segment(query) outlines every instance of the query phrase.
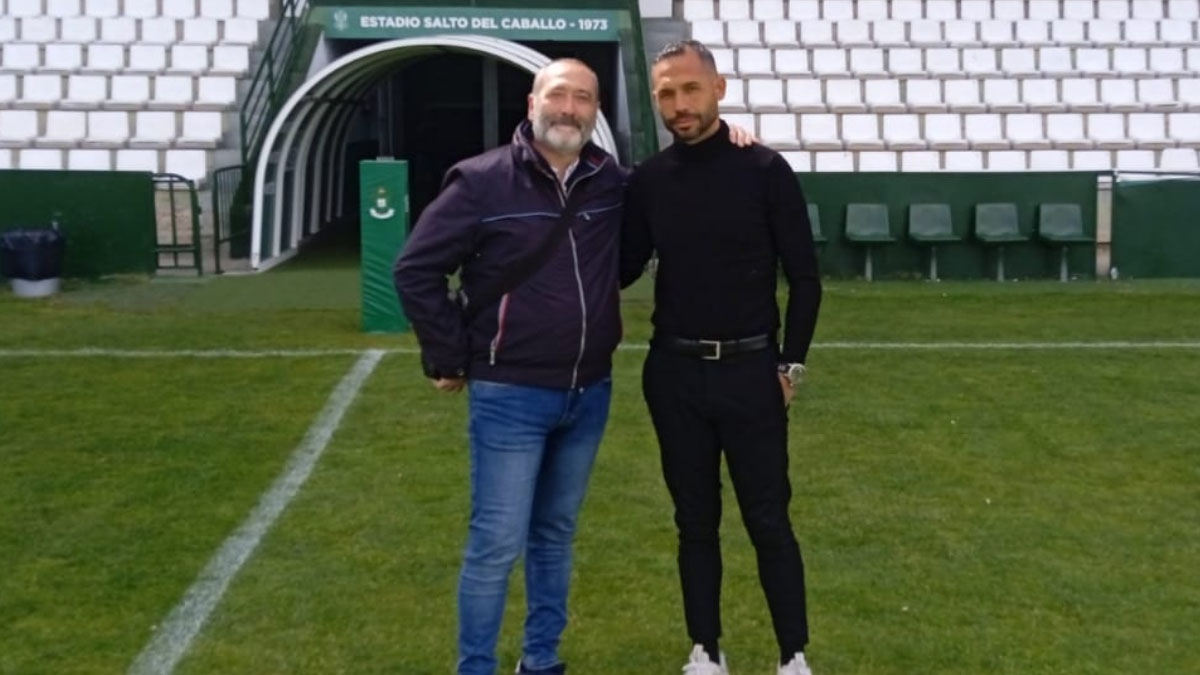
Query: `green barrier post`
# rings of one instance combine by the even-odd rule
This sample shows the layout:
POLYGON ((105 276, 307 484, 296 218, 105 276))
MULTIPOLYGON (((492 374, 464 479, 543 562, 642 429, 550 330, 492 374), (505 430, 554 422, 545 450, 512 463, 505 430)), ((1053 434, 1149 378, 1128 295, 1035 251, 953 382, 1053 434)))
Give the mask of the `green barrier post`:
POLYGON ((380 333, 408 332, 409 327, 395 290, 392 274, 393 263, 405 243, 409 223, 408 174, 407 162, 387 159, 360 161, 360 204, 362 315, 363 332, 380 333))

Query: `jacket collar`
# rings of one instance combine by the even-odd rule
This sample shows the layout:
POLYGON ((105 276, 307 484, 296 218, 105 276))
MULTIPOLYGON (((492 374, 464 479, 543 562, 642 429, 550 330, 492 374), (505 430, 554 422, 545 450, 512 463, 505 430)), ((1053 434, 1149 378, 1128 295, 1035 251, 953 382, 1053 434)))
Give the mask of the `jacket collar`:
MULTIPOLYGON (((540 173, 547 173, 553 178, 554 172, 549 164, 533 145, 532 123, 528 120, 523 120, 514 131, 512 145, 515 158, 540 173)), ((569 185, 586 176, 590 176, 600 170, 611 157, 608 153, 589 140, 581 150, 578 165, 567 181, 569 185)))

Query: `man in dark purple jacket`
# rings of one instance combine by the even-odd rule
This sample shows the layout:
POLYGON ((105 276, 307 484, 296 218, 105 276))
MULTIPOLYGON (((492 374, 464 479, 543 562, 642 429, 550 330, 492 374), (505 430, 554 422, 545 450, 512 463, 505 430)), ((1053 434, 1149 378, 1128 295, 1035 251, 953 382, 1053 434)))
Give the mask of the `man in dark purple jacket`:
POLYGON ((611 389, 611 356, 621 336, 618 297, 618 245, 626 174, 614 158, 590 142, 599 107, 598 78, 584 63, 559 59, 536 75, 529 99, 529 119, 516 130, 512 143, 459 163, 447 173, 441 193, 424 212, 394 268, 396 288, 421 345, 424 370, 438 389, 453 392, 468 387, 471 470, 471 516, 458 593, 460 675, 495 675, 495 649, 503 614, 509 574, 517 557, 524 552, 528 612, 519 673, 564 673, 557 651, 565 623, 572 540, 591 469, 607 419, 611 389), (448 276, 461 269, 462 288, 454 300, 448 291, 448 276))

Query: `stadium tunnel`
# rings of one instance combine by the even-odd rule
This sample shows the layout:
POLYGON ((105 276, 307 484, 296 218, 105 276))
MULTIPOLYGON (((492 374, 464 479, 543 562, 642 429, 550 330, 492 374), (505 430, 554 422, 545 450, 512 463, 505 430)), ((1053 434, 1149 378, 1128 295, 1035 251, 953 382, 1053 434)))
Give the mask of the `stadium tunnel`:
POLYGON ((615 155, 628 160, 628 137, 620 144, 608 122, 616 115, 622 128, 627 129, 625 90, 616 44, 557 42, 522 44, 501 38, 473 35, 435 35, 370 42, 345 40, 326 43, 328 64, 318 69, 316 58, 306 81, 288 98, 270 124, 254 172, 250 262, 253 269, 264 271, 294 256, 304 241, 335 224, 358 226, 358 160, 391 157, 409 161, 411 225, 436 194, 445 170, 458 160, 508 142, 513 129, 526 115, 526 99, 534 72, 553 58, 568 56, 580 58, 597 70, 603 95, 593 141, 615 155))

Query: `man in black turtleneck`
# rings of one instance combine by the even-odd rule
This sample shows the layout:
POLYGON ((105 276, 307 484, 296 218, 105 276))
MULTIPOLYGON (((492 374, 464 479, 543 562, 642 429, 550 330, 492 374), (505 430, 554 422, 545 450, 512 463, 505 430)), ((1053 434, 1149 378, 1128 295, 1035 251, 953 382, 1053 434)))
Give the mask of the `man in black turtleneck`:
POLYGON ((805 200, 791 168, 779 154, 760 145, 740 149, 728 142, 728 127, 717 116, 725 85, 708 50, 696 41, 669 44, 656 58, 652 72, 655 103, 677 142, 636 168, 627 194, 621 258, 622 286, 635 282, 654 250, 658 255, 653 322, 655 331, 642 376, 644 393, 659 440, 664 478, 674 502, 679 538, 679 564, 688 634, 695 644, 683 671, 690 675, 727 675, 719 645, 721 564, 718 532, 721 509, 719 466, 723 449, 741 512, 757 554, 758 568, 780 649, 778 675, 811 675, 804 653, 808 638, 803 564, 788 513, 791 489, 787 473, 787 408, 800 381, 816 321, 821 291, 805 200), (790 285, 782 341, 776 291, 779 266, 790 285))

